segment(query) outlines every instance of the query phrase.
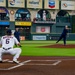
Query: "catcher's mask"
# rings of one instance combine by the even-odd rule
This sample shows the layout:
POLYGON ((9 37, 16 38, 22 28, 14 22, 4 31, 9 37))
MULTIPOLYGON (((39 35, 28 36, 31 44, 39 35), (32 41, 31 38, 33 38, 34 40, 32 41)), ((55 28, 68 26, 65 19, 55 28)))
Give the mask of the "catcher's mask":
POLYGON ((12 33, 10 29, 8 29, 6 33, 8 34, 6 35, 11 35, 12 33))

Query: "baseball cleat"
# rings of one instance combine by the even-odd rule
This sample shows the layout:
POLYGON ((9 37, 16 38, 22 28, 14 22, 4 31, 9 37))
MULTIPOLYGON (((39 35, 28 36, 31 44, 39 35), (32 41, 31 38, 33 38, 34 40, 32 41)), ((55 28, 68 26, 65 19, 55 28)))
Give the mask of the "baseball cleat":
POLYGON ((13 61, 14 63, 19 64, 19 61, 13 61))

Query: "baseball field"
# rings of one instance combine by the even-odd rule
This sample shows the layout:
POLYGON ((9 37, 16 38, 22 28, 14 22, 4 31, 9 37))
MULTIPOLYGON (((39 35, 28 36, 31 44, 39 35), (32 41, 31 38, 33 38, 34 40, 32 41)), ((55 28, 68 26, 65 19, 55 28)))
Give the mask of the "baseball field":
POLYGON ((67 41, 67 45, 65 46, 63 45, 63 41, 61 41, 57 44, 56 45, 56 41, 22 41, 22 48, 23 52, 22 50, 22 55, 29 56, 75 56, 75 41, 67 41))
POLYGON ((3 61, 5 62, 1 63, 0 64, 0 75, 75 75, 75 41, 67 41, 67 45, 65 46, 63 45, 63 41, 61 41, 57 44, 56 45, 56 41, 21 41, 22 48, 22 52, 20 58, 18 60, 21 62, 18 64, 16 64, 12 62, 12 58, 13 56, 7 54, 3 55, 3 61))

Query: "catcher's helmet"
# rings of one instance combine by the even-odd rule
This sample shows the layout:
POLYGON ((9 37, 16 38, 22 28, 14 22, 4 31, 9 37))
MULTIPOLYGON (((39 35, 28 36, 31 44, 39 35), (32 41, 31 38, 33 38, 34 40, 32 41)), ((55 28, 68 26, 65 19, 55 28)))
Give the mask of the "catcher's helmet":
POLYGON ((7 35, 11 35, 12 33, 10 29, 7 30, 7 35))

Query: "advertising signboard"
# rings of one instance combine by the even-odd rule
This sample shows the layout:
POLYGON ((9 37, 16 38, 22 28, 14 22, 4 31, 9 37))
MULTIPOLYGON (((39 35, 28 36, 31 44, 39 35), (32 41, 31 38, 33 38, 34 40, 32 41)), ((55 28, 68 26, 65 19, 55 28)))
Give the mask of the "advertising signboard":
POLYGON ((0 6, 2 6, 6 7, 6 0, 0 0, 0 6))
POLYGON ((45 5, 44 3, 44 8, 49 9, 59 9, 59 0, 44 0, 45 2, 44 1, 45 5))
POLYGON ((42 0, 27 0, 27 8, 42 8, 42 0))
POLYGON ((18 8, 22 7, 25 7, 25 0, 8 0, 8 7, 20 7, 18 8))
POLYGON ((64 10, 75 10, 75 1, 61 1, 61 9, 64 10))

